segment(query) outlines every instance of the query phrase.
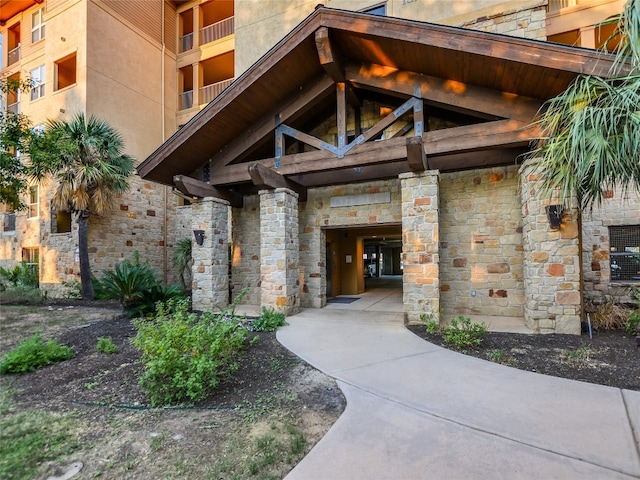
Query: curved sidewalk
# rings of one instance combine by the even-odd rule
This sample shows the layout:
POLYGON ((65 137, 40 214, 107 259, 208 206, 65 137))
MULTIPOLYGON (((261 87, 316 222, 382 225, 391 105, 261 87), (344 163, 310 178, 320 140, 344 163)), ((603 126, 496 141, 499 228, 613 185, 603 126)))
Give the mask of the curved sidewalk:
POLYGON ((336 479, 619 479, 640 478, 640 392, 616 389, 526 372, 455 353, 421 340, 403 327, 401 314, 380 314, 367 312, 309 309, 286 319, 289 324, 278 331, 278 339, 286 347, 312 365, 336 379, 347 400, 345 412, 324 437, 286 478, 291 480, 336 479))

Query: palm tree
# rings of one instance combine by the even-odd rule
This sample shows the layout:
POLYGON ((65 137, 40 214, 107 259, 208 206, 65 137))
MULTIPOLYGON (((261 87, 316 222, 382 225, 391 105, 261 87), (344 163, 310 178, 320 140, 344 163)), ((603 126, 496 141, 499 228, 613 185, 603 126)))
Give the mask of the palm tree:
POLYGON ((620 41, 610 78, 585 75, 579 75, 565 91, 545 104, 536 123, 540 128, 541 136, 523 166, 524 171, 538 175, 534 187, 539 198, 557 198, 562 205, 577 207, 579 212, 600 204, 608 191, 618 187, 624 193, 630 189, 640 190, 640 0, 627 0, 623 13, 608 22, 616 21, 617 26, 611 38, 620 41))
POLYGON ((123 153, 124 147, 122 138, 118 132, 107 123, 92 116, 86 121, 83 113, 75 115, 70 121, 48 121, 46 134, 56 142, 56 159, 46 168, 59 183, 52 201, 55 208, 73 213, 79 225, 78 242, 82 299, 91 301, 94 297, 88 251, 88 234, 89 218, 91 214, 101 215, 109 208, 113 195, 128 191, 130 178, 135 163, 131 157, 123 153))

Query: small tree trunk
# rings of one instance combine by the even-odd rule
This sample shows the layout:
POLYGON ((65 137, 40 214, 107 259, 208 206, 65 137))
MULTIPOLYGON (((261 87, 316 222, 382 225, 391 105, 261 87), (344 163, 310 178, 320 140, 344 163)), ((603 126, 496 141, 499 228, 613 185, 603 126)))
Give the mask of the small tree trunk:
POLYGON ((91 279, 91 273, 89 260, 88 243, 88 234, 89 212, 85 211, 79 212, 77 217, 79 229, 78 230, 78 243, 80 268, 81 290, 82 300, 94 300, 94 291, 91 279))

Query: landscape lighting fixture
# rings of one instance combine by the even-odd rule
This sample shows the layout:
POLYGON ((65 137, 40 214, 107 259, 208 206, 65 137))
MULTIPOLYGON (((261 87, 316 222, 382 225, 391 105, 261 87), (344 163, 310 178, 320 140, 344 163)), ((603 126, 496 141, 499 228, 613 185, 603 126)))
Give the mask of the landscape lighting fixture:
POLYGON ((553 229, 559 229, 561 225, 564 212, 564 207, 561 205, 551 205, 544 207, 546 208, 546 212, 550 227, 553 229))
POLYGON ((203 230, 193 230, 193 232, 195 239, 196 243, 200 246, 202 246, 204 242, 205 235, 205 231, 203 230))

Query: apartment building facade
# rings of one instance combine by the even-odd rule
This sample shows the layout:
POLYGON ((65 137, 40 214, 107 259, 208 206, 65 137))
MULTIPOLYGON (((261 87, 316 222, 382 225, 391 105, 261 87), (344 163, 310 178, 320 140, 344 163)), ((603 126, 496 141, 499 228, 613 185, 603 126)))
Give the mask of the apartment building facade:
MULTIPOLYGON (((123 135, 126 152, 138 161, 142 160, 192 116, 221 88, 220 80, 230 82, 233 77, 233 2, 209 2, 201 8, 202 2, 180 3, 157 1, 139 2, 87 0, 3 0, 0 4, 0 75, 9 79, 31 79, 34 86, 31 91, 10 93, 3 98, 3 108, 27 115, 34 128, 43 128, 48 120, 65 120, 80 112, 106 120, 123 135)), ((90 254, 94 275, 137 253, 169 283, 175 280, 170 253, 173 242, 183 234, 175 231, 175 211, 184 199, 175 195, 169 187, 144 181, 134 175, 129 193, 118 197, 111 210, 101 216, 91 216, 89 234, 90 254)), ((21 259, 38 265, 42 287, 53 296, 64 293, 64 283, 77 281, 79 270, 77 251, 77 225, 68 213, 52 211, 51 197, 56 185, 49 182, 29 187, 26 210, 14 212, 0 206, 0 265, 8 266, 21 259)))
MULTIPOLYGON (((78 110, 106 119, 123 134, 128 152, 141 162, 182 127, 199 120, 198 113, 237 78, 261 60, 279 40, 315 10, 318 2, 310 0, 233 1, 229 0, 159 1, 133 2, 114 0, 1 0, 2 75, 31 77, 39 82, 32 92, 4 99, 5 108, 20 108, 37 127, 50 118, 67 118, 78 110)), ((593 25, 622 10, 621 0, 479 0, 453 3, 427 0, 326 0, 327 7, 454 26, 518 37, 592 47, 601 45, 606 33, 593 25)), ((95 273, 138 251, 168 282, 172 282, 171 247, 176 240, 192 236, 194 208, 184 203, 197 202, 199 195, 183 191, 171 181, 159 183, 135 177, 130 193, 122 196, 107 215, 91 219, 90 236, 92 268, 95 273)), ((28 212, 1 212, 0 264, 38 259, 42 284, 55 295, 62 283, 77 279, 78 263, 75 256, 77 240, 75 223, 62 212, 51 212, 50 199, 52 185, 31 188, 28 212)), ((621 198, 613 191, 609 203, 584 222, 584 293, 592 297, 612 290, 612 284, 634 282, 633 263, 640 238, 637 197, 621 198)), ((495 288, 470 289, 471 263, 459 260, 481 248, 472 244, 441 252, 441 304, 445 314, 506 311, 519 316, 525 307, 522 265, 513 267, 513 273, 495 288), (508 300, 500 296, 515 285, 520 290, 508 300)), ((443 202, 453 191, 468 198, 465 206, 481 193, 464 187, 469 179, 507 178, 508 192, 517 188, 518 178, 513 168, 507 171, 476 170, 449 174, 440 180, 452 187, 441 190, 443 202)), ((260 272, 253 263, 260 260, 259 248, 254 245, 244 250, 242 266, 235 269, 234 289, 250 286, 249 300, 261 305, 260 272)), ((321 306, 331 284, 336 295, 342 287, 360 289, 363 264, 359 259, 348 282, 334 270, 329 277, 326 271, 306 280, 307 285, 320 282, 318 299, 304 301, 302 306, 321 306)), ((243 236, 260 234, 253 224, 236 221, 234 239, 236 247, 243 236)), ((212 173, 205 164, 198 172, 181 172, 210 183, 212 173)), ((504 198, 515 223, 520 215, 520 202, 509 201, 510 192, 504 198)), ((362 113, 373 126, 380 106, 371 104, 362 113)), ((246 199, 254 207, 238 218, 249 219, 259 211, 258 196, 246 199)), ((443 224, 456 222, 461 213, 453 208, 441 217, 443 224)), ((375 186, 355 183, 343 187, 354 194, 375 186)), ((520 264, 517 238, 511 244, 514 265, 520 264)), ((445 244, 456 237, 451 230, 442 230, 445 244)), ((211 297, 203 280, 198 288, 202 297, 211 297)), ((332 232, 323 246, 332 243, 341 249, 332 232)), ((398 186, 385 186, 392 196, 399 193, 398 186)), ((391 261, 391 271, 399 272, 400 262, 391 261)), ((398 243, 386 258, 393 258, 401 247, 398 243)), ((363 256, 366 245, 361 243, 357 256, 363 256)), ((398 223, 392 215, 382 223, 398 223)), ((318 130, 318 136, 335 134, 318 130)), ((235 248, 231 256, 241 255, 235 248)))
MULTIPOLYGON (((522 316, 535 331, 577 333, 582 310, 581 291, 592 298, 638 280, 637 197, 612 192, 604 208, 584 219, 584 242, 580 244, 575 212, 559 227, 550 229, 542 206, 525 195, 514 144, 501 144, 498 153, 476 144, 455 156, 455 166, 436 160, 429 167, 439 169, 428 178, 406 178, 408 166, 395 166, 397 154, 419 170, 421 162, 411 158, 409 139, 403 157, 396 143, 412 136, 435 142, 423 149, 440 152, 446 130, 459 132, 459 147, 473 140, 464 137, 488 119, 467 103, 473 96, 473 86, 484 85, 502 92, 494 101, 501 103, 512 94, 532 95, 540 101, 559 92, 552 76, 540 79, 540 85, 516 90, 527 79, 523 65, 536 57, 540 66, 561 57, 572 65, 574 56, 585 62, 576 72, 595 64, 585 51, 527 41, 516 45, 508 36, 537 40, 546 38, 548 7, 546 2, 464 2, 465 7, 482 5, 482 10, 457 11, 439 22, 498 35, 469 38, 460 28, 438 37, 427 24, 416 25, 406 8, 416 8, 416 16, 444 2, 360 2, 357 6, 368 13, 409 19, 408 23, 376 21, 374 16, 343 15, 332 7, 354 9, 356 2, 333 1, 317 15, 311 2, 269 2, 269 9, 236 11, 236 71, 240 79, 141 165, 142 177, 177 184, 187 193, 211 199, 190 209, 182 227, 217 235, 203 241, 194 273, 194 303, 205 307, 226 294, 228 253, 217 236, 226 231, 225 201, 232 205, 231 281, 236 292, 249 287, 248 301, 292 312, 299 307, 322 307, 329 295, 362 293, 368 242, 374 238, 401 239, 400 258, 396 248, 376 246, 373 252, 384 253, 385 265, 377 264, 379 271, 403 273, 406 319, 414 321, 422 314, 522 316), (482 68, 469 56, 434 81, 452 82, 450 97, 435 99, 404 84, 423 77, 421 88, 431 88, 424 72, 438 71, 438 66, 421 64, 420 47, 430 35, 452 44, 432 43, 433 50, 451 50, 452 57, 474 49, 467 42, 479 41, 488 50, 477 53, 491 61, 501 53, 519 55, 519 62, 493 71, 498 85, 483 77, 482 68), (421 184, 424 189, 416 198, 432 230, 427 232, 405 216, 405 194, 412 198, 421 184), (278 29, 294 24, 305 13, 310 15, 272 49, 261 48, 258 39, 278 38, 278 29), (325 80, 345 90, 346 99, 338 93, 338 110, 327 113, 325 80), (373 136, 389 144, 388 153, 366 148, 355 140, 373 136), (316 72, 319 60, 326 76, 318 71, 317 84, 306 84, 298 69, 316 72), (390 125, 412 108, 414 117, 396 129, 390 125), (314 44, 306 30, 331 21, 336 21, 328 31, 318 26, 314 44), (341 167, 340 161, 351 148, 363 153, 355 156, 341 167), (426 250, 418 256, 412 249, 416 243, 426 250), (229 117, 231 108, 245 123, 229 117), (450 113, 462 110, 475 119, 450 113), (304 47, 313 51, 309 56, 299 53, 304 47), (584 264, 580 264, 580 245, 584 251, 584 264), (390 97, 404 98, 404 107, 390 97), (538 52, 549 47, 547 59, 538 52), (415 32, 410 42, 404 30, 415 32), (402 49, 412 52, 404 59, 402 49), (297 245, 290 249, 277 245, 297 245)), ((487 129, 480 143, 493 141, 497 124, 487 129)), ((557 77, 563 77, 575 66, 555 66, 557 77)), ((575 5, 559 5, 560 12, 574 12, 575 5)))

